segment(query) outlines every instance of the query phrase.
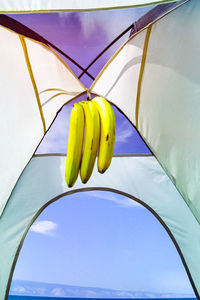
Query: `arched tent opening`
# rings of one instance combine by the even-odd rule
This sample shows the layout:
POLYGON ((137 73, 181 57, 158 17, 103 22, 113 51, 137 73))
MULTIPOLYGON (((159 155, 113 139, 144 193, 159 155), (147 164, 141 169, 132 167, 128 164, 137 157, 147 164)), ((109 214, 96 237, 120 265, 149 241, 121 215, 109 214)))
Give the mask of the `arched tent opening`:
MULTIPOLYGON (((185 252, 184 245, 185 243, 193 249, 193 253, 196 249, 192 248, 195 242, 194 236, 191 234, 198 226, 190 211, 188 211, 187 206, 167 176, 156 161, 154 157, 150 156, 136 156, 121 156, 113 157, 111 172, 108 171, 103 177, 97 173, 87 185, 87 190, 96 189, 101 189, 102 185, 105 189, 120 192, 129 197, 134 197, 138 198, 159 215, 163 222, 169 229, 172 234, 175 238, 182 252, 191 274, 199 266, 195 263, 191 269, 193 258, 185 252), (180 216, 177 224, 177 211, 181 212, 180 216), (183 239, 183 235, 190 239, 189 245, 187 240, 183 239), (166 209, 171 216, 170 220, 166 215, 166 209), (113 171, 116 177, 111 176, 113 171), (160 192, 160 186, 162 186, 162 192, 160 192), (134 168, 130 167, 134 163, 134 168), (173 193, 173 199, 170 197, 173 193), (182 232, 181 236, 178 232, 182 232), (184 226, 187 222, 187 227, 184 226), (152 173, 154 176, 152 180, 152 173)), ((52 199, 56 199, 65 194, 82 190, 82 184, 78 181, 74 189, 66 191, 67 190, 63 175, 65 155, 55 155, 36 155, 31 161, 23 173, 9 201, 1 218, 1 230, 4 234, 1 240, 1 254, 5 253, 9 244, 11 248, 10 255, 2 255, 1 260, 2 271, 4 271, 3 278, 8 281, 6 284, 2 281, 4 287, 9 286, 15 263, 14 258, 19 250, 21 241, 26 234, 29 227, 35 218, 52 199), (12 248, 11 243, 10 236, 16 236, 12 241, 12 248), (16 209, 19 207, 27 208, 23 210, 16 209), (15 211, 14 215, 9 212, 15 211), (44 195, 39 198, 38 195, 44 195)))
MULTIPOLYGON (((87 92, 102 96, 118 107, 134 125, 154 155, 132 156, 115 156, 110 169, 103 177, 96 173, 88 184, 87 188, 106 188, 121 191, 140 199, 155 211, 171 231, 182 253, 194 283, 197 298, 199 298, 200 286, 200 236, 199 225, 200 221, 199 182, 200 178, 199 149, 199 108, 198 101, 200 92, 199 71, 199 58, 200 44, 198 28, 200 27, 200 2, 193 0, 179 1, 152 18, 151 13, 146 15, 147 22, 134 23, 132 32, 136 31, 115 54, 104 67, 88 90, 59 56, 47 46, 1 26, 0 37, 3 42, 0 48, 1 73, 0 71, 2 101, 0 133, 4 147, 1 148, 1 167, 3 171, 0 175, 2 185, 0 203, 0 246, 1 250, 0 263, 0 297, 5 300, 9 276, 15 254, 22 237, 35 214, 51 199, 68 191, 63 177, 65 161, 64 155, 33 155, 38 145, 52 123, 57 113, 64 104, 87 92), (57 101, 49 101, 48 91, 54 92, 62 91, 66 92, 56 98, 54 93, 50 98, 57 101), (17 151, 12 150, 17 146, 17 151), (12 122, 8 122, 9 117, 12 122)), ((41 0, 36 8, 33 4, 0 4, 0 13, 6 13, 46 11, 111 9, 122 6, 121 1, 97 4, 76 1, 77 7, 72 0, 67 6, 60 0, 46 7, 41 0)), ((138 3, 126 0, 125 7, 175 2, 170 0, 156 1, 142 0, 138 3)), ((82 184, 78 180, 75 190, 82 189, 82 184)), ((89 71, 86 66, 85 71, 89 71)))
MULTIPOLYGON (((145 203, 131 195, 126 194, 120 191, 107 188, 90 188, 59 195, 44 205, 31 221, 26 231, 28 239, 28 247, 34 249, 37 241, 29 232, 31 227, 32 232, 42 232, 39 227, 47 221, 34 222, 44 213, 45 217, 39 218, 41 220, 51 219, 54 226, 64 226, 60 231, 52 235, 50 244, 46 241, 47 245, 40 248, 42 236, 38 239, 37 247, 31 255, 26 252, 25 260, 30 259, 26 275, 31 277, 33 271, 33 281, 42 281, 47 283, 50 277, 52 283, 59 284, 58 280, 69 280, 90 282, 85 288, 94 286, 93 275, 97 278, 96 285, 97 289, 99 279, 101 290, 82 290, 73 295, 73 287, 61 285, 47 285, 27 283, 11 284, 11 294, 18 290, 19 295, 28 295, 31 290, 36 292, 35 296, 52 296, 51 290, 59 290, 61 297, 91 297, 93 291, 93 297, 100 297, 113 298, 121 292, 124 298, 136 296, 142 298, 155 295, 165 297, 175 297, 176 289, 184 295, 184 282, 186 291, 189 281, 185 280, 180 287, 174 278, 178 275, 172 271, 182 262, 191 284, 194 289, 194 284, 180 249, 170 230, 155 211, 145 203), (173 262, 168 261, 166 255, 168 246, 172 253, 177 251, 177 256, 173 256, 173 262), (166 269, 168 276, 171 269, 172 280, 159 273, 162 267, 166 269), (59 275, 49 275, 47 280, 44 269, 49 264, 48 273, 54 273, 63 274, 63 278, 59 275), (120 281, 126 282, 130 288, 126 290, 119 286, 120 281), (65 259, 70 262, 74 259, 79 261, 74 266, 77 271, 72 269, 73 263, 64 263, 65 259), (46 264, 33 253, 43 251, 42 260, 46 260, 46 264), (61 237, 66 241, 59 247, 53 243, 60 243, 61 237), (97 275, 98 271, 103 275, 109 274, 107 279, 101 279, 101 275, 97 275), (86 269, 87 264, 92 264, 87 268, 91 270, 94 263, 94 274, 86 269), (62 263, 56 262, 61 250, 62 263), (116 291, 109 290, 109 284, 114 284, 116 291), (63 211, 59 216, 55 217, 55 211, 63 211), (145 277, 146 283, 136 279, 145 277), (67 251, 68 245, 72 243, 71 250, 67 251), (145 290, 144 286, 152 288, 152 290, 145 290), (159 287, 158 282, 166 282, 159 287), (116 277, 113 272, 122 274, 116 277), (51 278, 58 278, 56 283, 51 278), (143 270, 146 274, 141 275, 141 270, 143 270), (126 254, 131 251, 135 255, 126 254), (46 213, 50 207, 50 214, 46 213), (78 263, 82 265, 79 270, 78 263), (152 242, 144 241, 152 239, 152 242), (150 249, 154 249, 154 255, 150 249), (40 280, 36 274, 43 273, 39 275, 40 280), (49 247, 55 249, 50 251, 49 247), (43 255, 49 257, 44 259, 43 255), (87 252, 91 253, 91 261, 90 256, 87 252), (140 244, 139 248, 136 243, 140 244)), ((21 241, 16 255, 20 257, 21 248, 27 247, 25 234, 21 241)), ((17 262, 16 256, 13 263, 17 262)), ((74 286, 74 291, 79 287, 74 286)))

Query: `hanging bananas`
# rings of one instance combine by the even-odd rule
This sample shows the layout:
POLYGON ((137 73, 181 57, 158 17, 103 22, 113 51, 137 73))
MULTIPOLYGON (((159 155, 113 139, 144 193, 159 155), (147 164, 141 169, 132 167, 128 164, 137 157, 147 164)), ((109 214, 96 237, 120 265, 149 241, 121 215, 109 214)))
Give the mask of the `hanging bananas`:
POLYGON ((68 186, 68 187, 72 187, 76 181, 78 174, 80 166, 82 151, 83 140, 84 132, 84 112, 82 107, 79 103, 75 103, 73 106, 70 118, 70 124, 68 142, 68 146, 66 163, 65 174, 65 180, 68 186))
POLYGON ((100 143, 98 159, 98 170, 100 173, 104 173, 108 168, 110 165, 112 158, 114 149, 115 139, 115 130, 116 124, 114 112, 111 106, 110 105, 104 98, 100 97, 96 97, 91 101, 96 103, 99 113, 101 121, 101 130, 100 143))
POLYGON ((96 97, 90 101, 84 101, 74 104, 71 114, 68 144, 68 150, 66 162, 65 179, 68 187, 72 187, 77 179, 79 170, 82 183, 86 183, 89 179, 93 170, 98 150, 99 151, 97 164, 99 173, 104 173, 110 165, 112 158, 114 149, 115 137, 115 129, 116 123, 113 109, 107 101, 101 97, 96 97))
POLYGON ((99 146, 100 132, 100 123, 99 114, 95 103, 91 101, 83 101, 83 106, 85 117, 85 137, 81 164, 80 171, 80 175, 82 183, 86 183, 89 179, 92 173, 95 161, 97 155, 97 151, 99 146))

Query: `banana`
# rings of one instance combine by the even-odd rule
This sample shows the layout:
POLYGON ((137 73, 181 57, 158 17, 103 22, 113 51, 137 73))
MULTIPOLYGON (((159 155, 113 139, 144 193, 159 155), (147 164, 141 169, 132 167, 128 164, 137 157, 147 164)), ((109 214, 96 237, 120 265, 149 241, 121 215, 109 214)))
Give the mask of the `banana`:
POLYGON ((78 176, 82 152, 83 141, 84 131, 84 112, 82 107, 79 103, 75 103, 73 106, 71 113, 70 120, 70 124, 68 142, 68 146, 66 162, 65 175, 65 180, 68 186, 68 187, 72 187, 75 183, 78 176))
POLYGON ((97 151, 99 146, 100 134, 100 120, 98 110, 96 105, 95 102, 89 101, 83 101, 79 103, 82 104, 84 110, 85 120, 85 137, 83 151, 81 164, 80 171, 80 178, 81 176, 82 183, 86 183, 89 179, 92 173, 94 166, 95 160, 97 155, 97 151))
POLYGON ((91 100, 97 105, 100 117, 100 142, 98 158, 98 170, 100 173, 104 173, 108 168, 110 165, 112 158, 114 149, 115 139, 115 130, 116 124, 114 112, 111 106, 104 98, 100 97, 96 97, 91 100))

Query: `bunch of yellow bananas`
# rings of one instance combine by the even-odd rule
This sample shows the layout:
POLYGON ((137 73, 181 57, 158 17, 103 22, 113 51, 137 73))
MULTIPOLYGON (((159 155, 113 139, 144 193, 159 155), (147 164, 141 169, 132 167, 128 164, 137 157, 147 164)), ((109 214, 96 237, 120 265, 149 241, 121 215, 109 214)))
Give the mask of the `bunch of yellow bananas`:
POLYGON ((92 173, 97 153, 99 150, 97 163, 98 165, 98 171, 103 174, 108 168, 111 162, 114 150, 115 136, 115 130, 116 124, 114 112, 109 103, 103 97, 96 97, 90 101, 82 101, 74 104, 72 110, 70 118, 70 123, 66 164, 65 175, 65 179, 68 187, 72 187, 75 183, 78 176, 79 170, 82 183, 86 183, 89 179, 92 173))

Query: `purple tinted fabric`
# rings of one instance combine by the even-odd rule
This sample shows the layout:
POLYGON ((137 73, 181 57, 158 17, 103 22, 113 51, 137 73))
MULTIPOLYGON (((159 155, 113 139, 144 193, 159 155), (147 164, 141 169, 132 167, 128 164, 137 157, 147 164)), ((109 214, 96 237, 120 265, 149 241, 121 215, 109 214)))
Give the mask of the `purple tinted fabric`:
MULTIPOLYGON (((9 16, 25 25, 36 32, 59 48, 83 67, 86 68, 95 57, 115 38, 141 16, 151 8, 147 8, 139 8, 103 11, 81 12, 71 13, 67 12, 63 13, 50 13, 32 14, 10 15, 9 16)), ((128 122, 124 116, 115 109, 116 121, 117 125, 116 132, 116 137, 115 154, 146 153, 151 153, 133 126, 128 122)), ((66 153, 67 149, 68 131, 64 129, 70 125, 65 124, 69 121, 69 110, 67 105, 67 116, 65 106, 46 135, 36 153, 43 153, 62 152, 66 153), (62 134, 60 128, 63 128, 62 134)), ((96 77, 107 61, 114 53, 126 40, 129 36, 129 32, 103 54, 89 70, 93 77, 96 77)), ((78 77, 82 72, 77 66, 61 55, 76 75, 78 77)), ((80 79, 86 87, 90 87, 93 80, 85 74, 80 79)), ((75 101, 85 100, 84 95, 75 101)))
MULTIPOLYGON (((9 15, 9 16, 27 26, 48 40, 70 56, 83 67, 86 68, 95 57, 117 36, 147 11, 151 8, 147 8, 137 8, 102 11, 80 12, 49 13, 31 14, 21 14, 9 15)), ((125 41, 128 37, 130 33, 127 33, 93 65, 90 71, 94 78, 99 72, 108 60, 113 54, 125 41)), ((81 72, 76 66, 63 57, 77 76, 79 76, 81 72)), ((87 88, 91 85, 92 80, 85 75, 82 81, 87 88)))

